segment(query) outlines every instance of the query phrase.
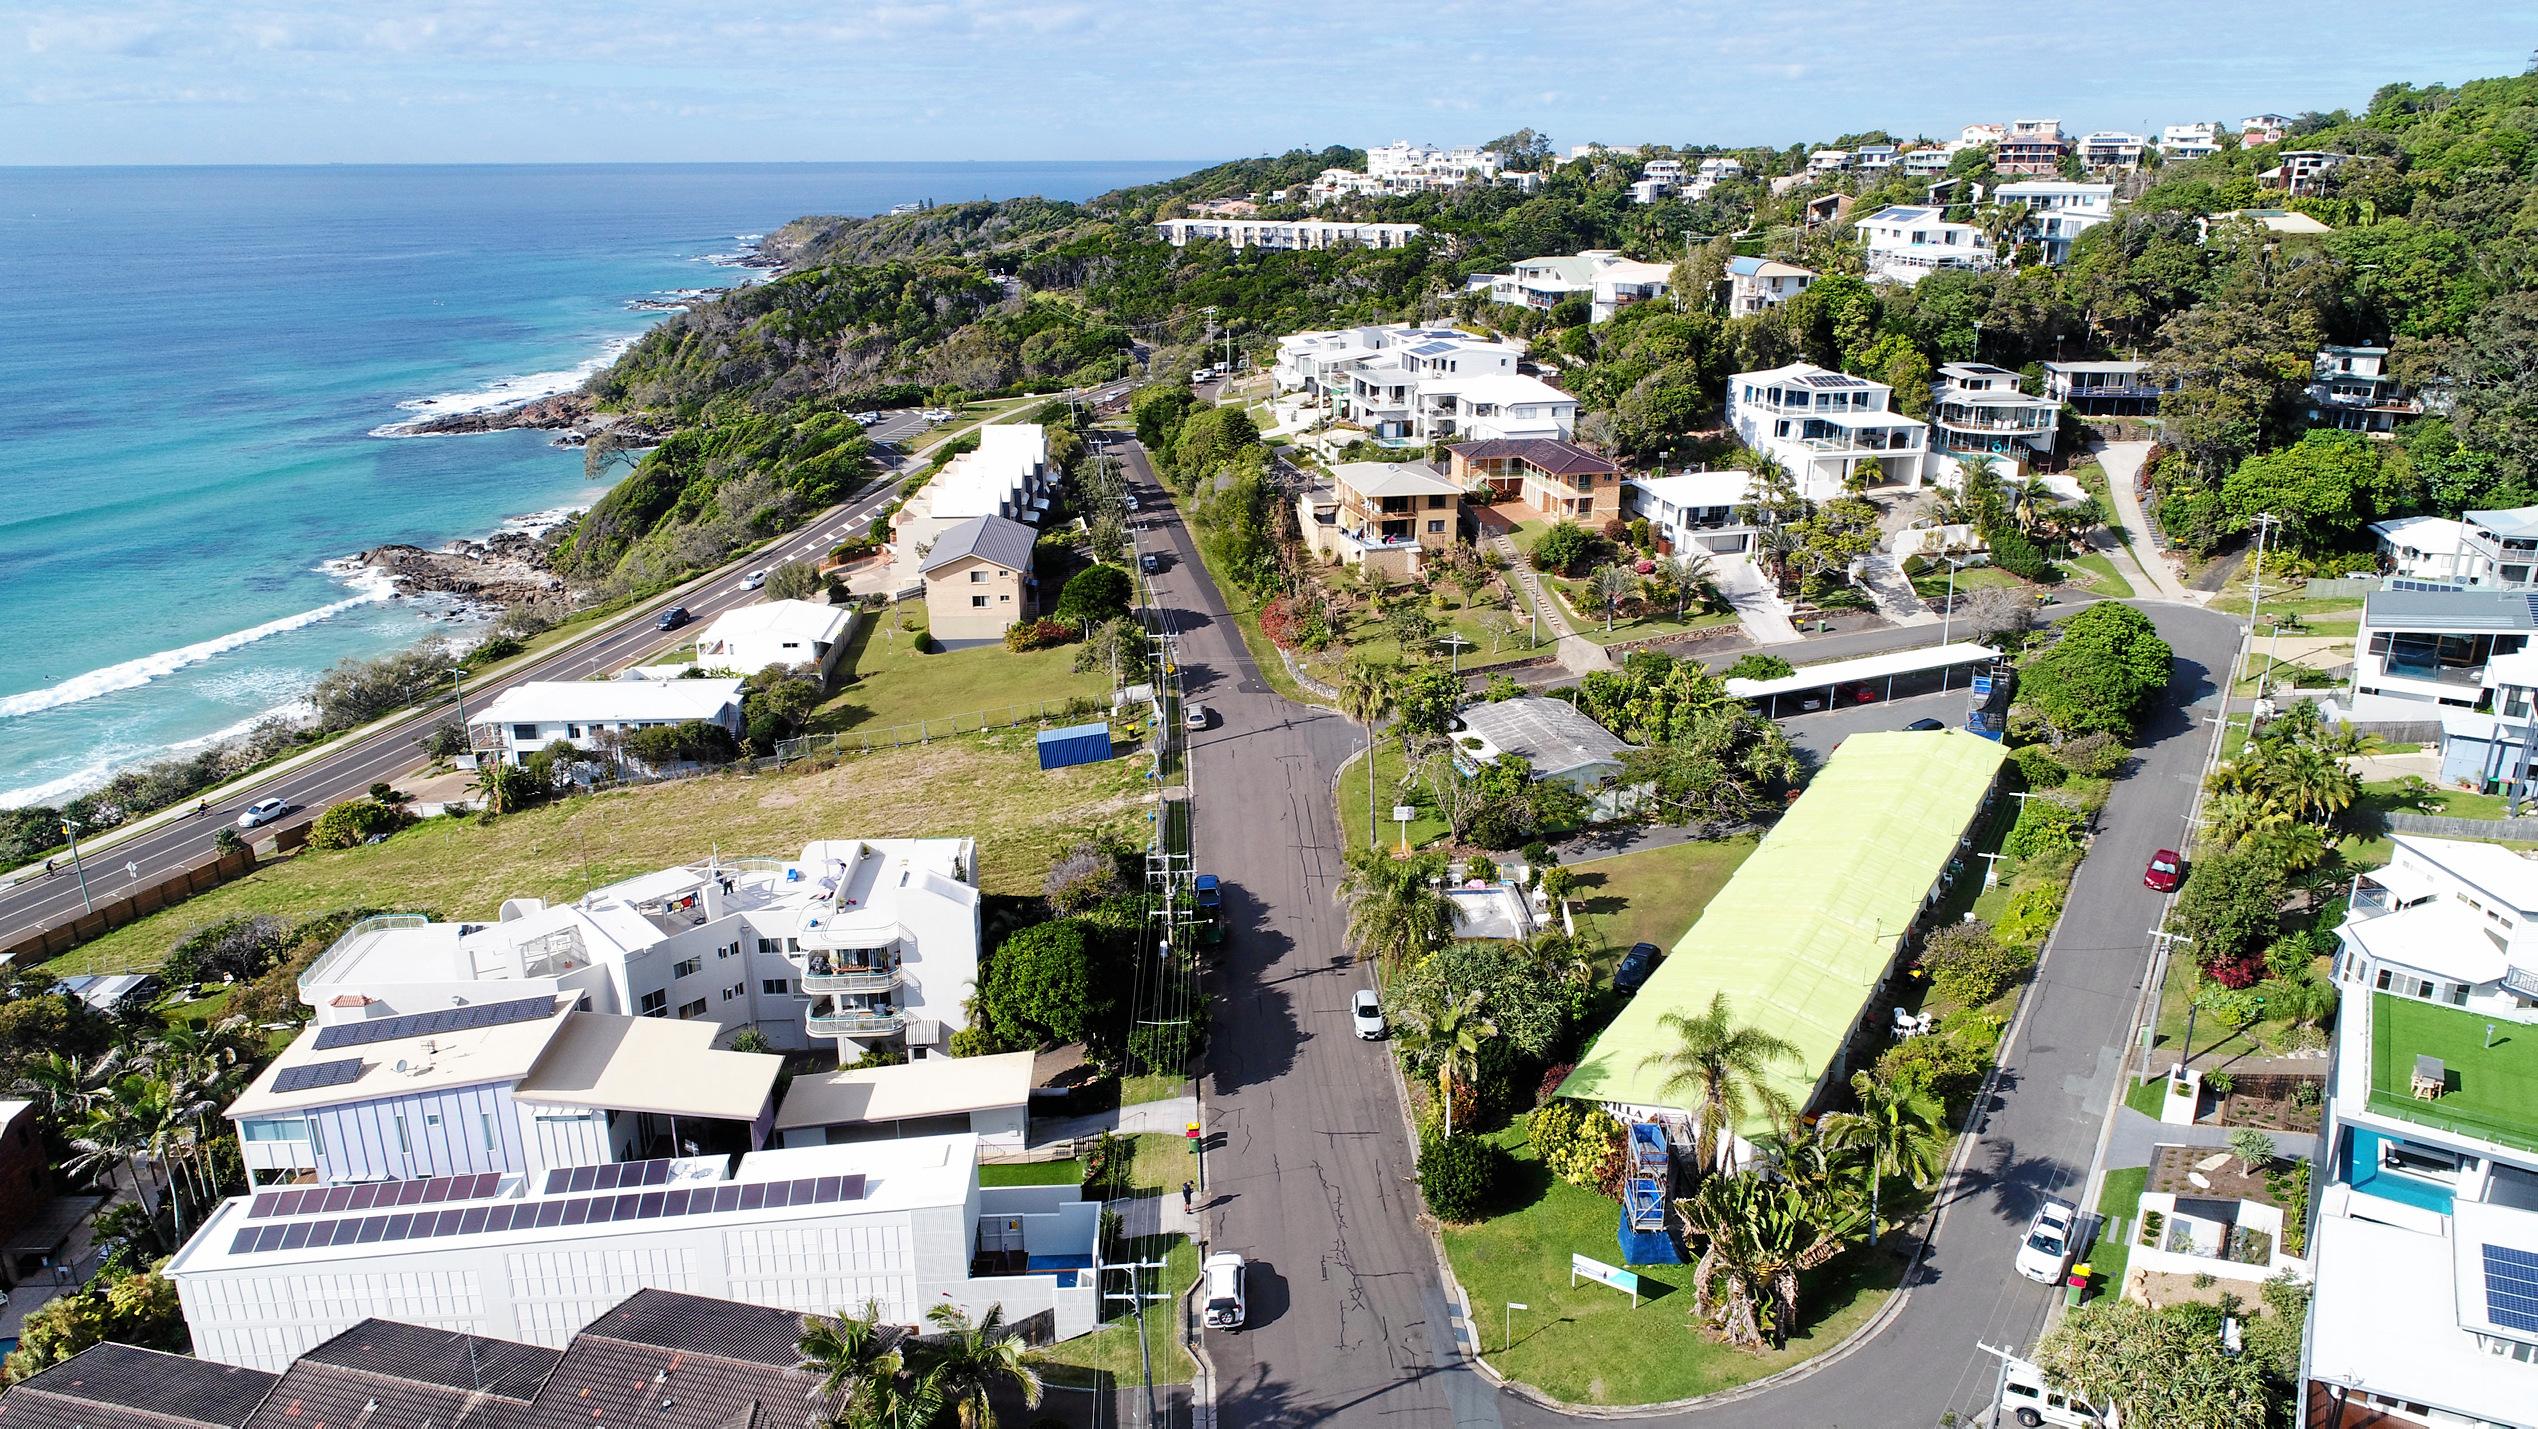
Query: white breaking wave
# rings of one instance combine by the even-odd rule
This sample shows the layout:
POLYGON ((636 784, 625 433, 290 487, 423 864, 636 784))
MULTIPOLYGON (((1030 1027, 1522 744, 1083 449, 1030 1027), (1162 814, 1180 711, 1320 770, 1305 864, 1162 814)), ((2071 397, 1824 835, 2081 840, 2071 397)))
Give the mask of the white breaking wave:
POLYGON ((42 783, 0 791, 0 809, 52 804, 66 798, 83 794, 107 782, 119 770, 158 754, 188 753, 244 736, 267 720, 278 718, 307 718, 315 715, 315 705, 305 700, 295 700, 270 708, 210 734, 167 746, 164 750, 125 749, 97 759, 68 774, 42 783))
POLYGON ((432 419, 502 410, 573 391, 620 356, 637 340, 631 336, 611 340, 597 355, 574 368, 506 378, 482 388, 406 400, 396 405, 415 416, 372 429, 368 434, 375 437, 409 436, 418 423, 432 419))
POLYGON ((0 792, 0 810, 52 804, 63 798, 83 793, 105 782, 127 757, 109 756, 92 762, 65 776, 46 782, 0 792))
POLYGON ((310 625, 363 605, 388 599, 392 589, 383 581, 350 598, 222 636, 95 670, 42 689, 0 699, 0 718, 18 717, 86 701, 123 690, 138 688, 160 678, 278 634, 310 625))

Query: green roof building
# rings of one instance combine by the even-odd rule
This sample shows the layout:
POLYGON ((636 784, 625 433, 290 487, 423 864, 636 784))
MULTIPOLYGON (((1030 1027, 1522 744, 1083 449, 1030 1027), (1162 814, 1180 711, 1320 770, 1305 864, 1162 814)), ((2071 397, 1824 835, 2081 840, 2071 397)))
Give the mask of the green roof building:
MULTIPOLYGON (((1848 738, 1639 992, 1597 1039, 1558 1091, 1562 1096, 1604 1104, 1626 1116, 1681 1119, 1686 1096, 1661 1089, 1666 1073, 1648 1060, 1673 1046, 1660 1021, 1668 1012, 1698 1013, 1723 992, 1735 1017, 1797 1046, 1801 1063, 1781 1065, 1777 1085, 1799 1106, 1809 1105, 1843 1063, 1863 1011, 1898 959, 1907 933, 1946 887, 1990 798, 2006 752, 2000 743, 1963 731, 1862 733, 1848 738)), ((1738 1130, 1751 1140, 1773 1131, 1759 1116, 1738 1130)))

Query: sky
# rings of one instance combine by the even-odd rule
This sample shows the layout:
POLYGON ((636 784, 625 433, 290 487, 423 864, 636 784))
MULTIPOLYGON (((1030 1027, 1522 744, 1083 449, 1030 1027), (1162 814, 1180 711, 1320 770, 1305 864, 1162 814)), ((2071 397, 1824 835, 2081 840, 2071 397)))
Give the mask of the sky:
POLYGON ((9 0, 0 6, 0 164, 749 161, 1217 158, 1396 139, 1472 144, 1529 125, 1557 143, 1789 144, 1872 128, 1951 137, 1965 122, 2054 115, 2076 132, 2360 105, 2383 82, 2452 82, 2522 70, 2538 26, 2497 26, 2510 0, 2326 0, 2294 5, 2072 5, 1966 0, 1420 0, 1389 4, 1353 0, 441 0, 9 0))

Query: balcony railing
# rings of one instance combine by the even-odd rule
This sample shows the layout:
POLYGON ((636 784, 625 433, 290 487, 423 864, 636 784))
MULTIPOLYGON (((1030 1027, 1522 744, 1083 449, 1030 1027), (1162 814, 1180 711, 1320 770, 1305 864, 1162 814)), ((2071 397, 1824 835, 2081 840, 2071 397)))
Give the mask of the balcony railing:
POLYGON ((805 1016, 807 1034, 815 1038, 887 1035, 903 1030, 906 1022, 905 1014, 876 1011, 850 1011, 831 1013, 811 1013, 805 1016))
POLYGON ((355 946, 372 933, 392 929, 428 927, 430 918, 417 914, 378 914, 361 919, 347 929, 299 976, 297 985, 303 990, 329 982, 339 971, 341 964, 355 946))
POLYGON ((1943 407, 1936 416, 1939 426, 1958 430, 2023 434, 2041 434, 2054 431, 2058 423, 2053 409, 2033 409, 2030 413, 2012 417, 1987 417, 1953 414, 1943 407))
POLYGON ((865 969, 850 969, 825 973, 805 972, 799 979, 800 990, 814 994, 858 994, 891 992, 901 985, 902 975, 898 969, 877 970, 865 969))

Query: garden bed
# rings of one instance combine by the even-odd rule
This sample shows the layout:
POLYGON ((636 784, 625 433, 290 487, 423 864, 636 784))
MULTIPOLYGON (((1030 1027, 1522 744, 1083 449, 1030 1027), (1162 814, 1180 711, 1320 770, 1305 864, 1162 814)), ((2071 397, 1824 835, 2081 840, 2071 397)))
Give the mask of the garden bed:
POLYGON ((2220 1125, 2295 1132, 2316 1132, 2322 1122, 2323 1076, 2313 1078, 2289 1075, 2234 1075, 2230 1091, 2222 1097, 2214 1119, 2220 1125), (2297 1090, 2303 1086, 2318 1089, 2319 1098, 2303 1105, 2297 1090))

